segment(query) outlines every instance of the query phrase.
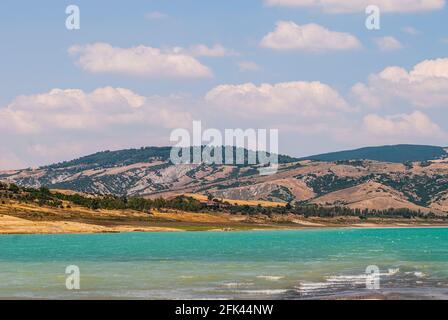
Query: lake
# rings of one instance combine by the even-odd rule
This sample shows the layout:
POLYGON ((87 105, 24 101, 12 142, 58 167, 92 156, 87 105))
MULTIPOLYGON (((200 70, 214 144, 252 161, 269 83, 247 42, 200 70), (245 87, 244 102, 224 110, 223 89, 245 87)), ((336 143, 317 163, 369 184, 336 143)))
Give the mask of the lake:
POLYGON ((99 234, 79 235, 0 235, 0 298, 55 299, 302 299, 329 298, 361 298, 376 294, 387 295, 399 298, 448 298, 448 228, 405 228, 401 229, 330 229, 287 231, 211 232, 99 234), (72 265, 80 267, 80 290, 67 290, 66 285, 66 267, 72 265), (368 266, 379 271, 375 288, 371 286, 372 275, 365 272, 368 266))

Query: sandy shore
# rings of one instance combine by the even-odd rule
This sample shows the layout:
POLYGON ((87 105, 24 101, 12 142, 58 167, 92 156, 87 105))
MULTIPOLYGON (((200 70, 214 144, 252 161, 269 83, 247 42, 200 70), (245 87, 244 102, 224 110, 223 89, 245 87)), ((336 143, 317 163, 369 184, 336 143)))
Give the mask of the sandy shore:
POLYGON ((125 225, 110 227, 99 225, 75 222, 71 221, 33 221, 1 214, 0 219, 0 234, 60 234, 83 233, 103 233, 126 232, 158 232, 181 231, 175 228, 157 227, 148 227, 146 226, 136 227, 125 225))
POLYGON ((82 207, 73 205, 69 208, 55 208, 41 207, 34 204, 13 202, 6 204, 0 204, 0 234, 59 234, 82 233, 148 232, 211 231, 268 230, 314 229, 323 228, 401 228, 424 227, 448 227, 448 221, 441 219, 434 220, 416 219, 395 219, 373 218, 362 220, 357 217, 343 217, 327 218, 311 217, 307 218, 291 214, 283 215, 252 215, 221 213, 196 213, 171 210, 143 212, 128 210, 92 210, 82 207))
POLYGON ((326 220, 320 219, 317 223, 316 219, 309 221, 293 219, 295 221, 288 223, 284 222, 248 222, 244 220, 236 221, 228 221, 229 217, 226 214, 221 217, 217 216, 212 219, 207 215, 198 221, 196 214, 179 214, 180 216, 175 219, 176 214, 169 214, 162 218, 155 218, 160 221, 150 221, 154 219, 153 216, 151 220, 145 221, 130 219, 128 221, 120 219, 119 221, 104 219, 79 221, 65 220, 32 220, 8 215, 0 214, 0 234, 65 234, 98 233, 143 232, 171 232, 194 231, 209 231, 222 232, 246 230, 298 230, 328 228, 413 228, 417 227, 421 228, 448 227, 448 224, 420 222, 405 223, 398 221, 384 221, 377 223, 354 223, 349 220, 344 222, 340 221, 337 223, 331 219, 326 220))

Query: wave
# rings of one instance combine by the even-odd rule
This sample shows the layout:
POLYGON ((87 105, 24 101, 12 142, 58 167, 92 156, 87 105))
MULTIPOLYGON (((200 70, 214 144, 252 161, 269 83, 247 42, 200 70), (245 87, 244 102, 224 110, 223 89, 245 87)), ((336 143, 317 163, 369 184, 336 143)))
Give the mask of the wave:
POLYGON ((288 289, 256 289, 252 290, 240 290, 236 292, 239 293, 250 294, 261 295, 270 295, 283 294, 288 292, 288 289))
MULTIPOLYGON (((369 279, 370 274, 356 274, 354 275, 335 275, 326 277, 324 281, 320 282, 314 282, 306 281, 300 282, 298 286, 294 287, 298 293, 305 295, 312 294, 324 293, 325 292, 343 289, 351 289, 355 288, 364 287, 369 279)), ((381 277, 390 277, 398 274, 400 270, 398 267, 394 269, 389 269, 387 273, 379 273, 378 276, 381 277)))
POLYGON ((223 283, 222 286, 229 288, 237 288, 242 287, 251 286, 254 284, 251 282, 229 282, 227 283, 223 283))
POLYGON ((263 275, 259 275, 261 276, 257 276, 257 278, 266 280, 271 281, 276 281, 280 280, 284 278, 284 276, 275 276, 263 275))

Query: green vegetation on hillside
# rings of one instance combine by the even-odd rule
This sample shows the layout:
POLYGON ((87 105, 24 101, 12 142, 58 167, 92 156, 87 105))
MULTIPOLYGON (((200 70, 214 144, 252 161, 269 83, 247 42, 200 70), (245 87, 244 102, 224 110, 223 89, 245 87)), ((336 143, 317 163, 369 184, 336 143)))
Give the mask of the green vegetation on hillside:
POLYGON ((38 189, 30 188, 25 188, 12 184, 8 185, 0 182, 0 199, 7 200, 14 200, 24 202, 34 203, 41 206, 58 207, 63 207, 63 201, 84 207, 94 210, 102 209, 115 210, 125 210, 148 211, 151 209, 158 209, 165 208, 195 212, 202 210, 203 206, 199 201, 190 197, 179 196, 172 199, 167 199, 159 198, 154 200, 135 197, 120 197, 112 195, 94 197, 92 196, 85 196, 78 194, 67 194, 51 191, 46 187, 42 187, 38 189))
POLYGON ((362 159, 398 163, 402 163, 410 161, 425 161, 437 159, 448 156, 444 149, 444 148, 436 146, 414 145, 394 145, 390 146, 369 147, 352 150, 336 152, 317 155, 312 156, 301 159, 301 160, 305 160, 325 161, 329 162, 351 160, 358 160, 362 159))
POLYGON ((317 196, 321 196, 332 192, 356 186, 365 182, 373 178, 373 175, 364 176, 360 177, 344 177, 338 176, 334 174, 328 174, 320 176, 313 174, 305 176, 298 175, 294 178, 300 179, 304 179, 307 185, 313 189, 317 196))
POLYGON ((434 175, 430 176, 426 175, 404 175, 400 176, 380 175, 377 179, 377 181, 400 191, 407 196, 408 200, 422 206, 428 206, 435 195, 448 191, 448 177, 444 175, 434 175))
MULTIPOLYGON (((130 149, 114 151, 105 151, 82 157, 71 161, 67 161, 45 167, 45 168, 56 169, 66 168, 80 166, 85 170, 87 168, 95 168, 99 167, 106 168, 117 166, 122 166, 131 165, 137 163, 144 163, 152 160, 169 161, 172 147, 143 147, 139 149, 130 149)), ((249 156, 255 154, 255 152, 240 148, 226 146, 221 148, 224 161, 227 152, 233 152, 233 163, 236 164, 237 156, 240 151, 244 154, 244 159, 240 159, 242 165, 248 165, 249 156)), ((288 163, 297 161, 297 159, 284 155, 278 155, 279 163, 288 163)), ((183 148, 182 152, 190 153, 191 159, 194 151, 201 148, 201 152, 204 150, 205 146, 200 147, 183 148)), ((258 158, 257 159, 257 163, 259 163, 258 158)))
POLYGON ((82 166, 83 168, 94 167, 102 167, 106 168, 120 165, 120 166, 133 164, 143 162, 147 162, 152 159, 154 160, 158 159, 164 161, 168 160, 170 156, 171 147, 149 147, 143 148, 137 149, 132 149, 113 151, 108 151, 110 150, 99 152, 73 160, 51 165, 46 168, 58 169, 76 166, 82 166))
POLYGON ((298 202, 284 206, 272 207, 241 205, 235 205, 225 202, 224 203, 217 199, 213 199, 212 204, 203 203, 191 197, 179 196, 172 199, 147 199, 136 197, 120 197, 111 195, 98 197, 79 195, 81 194, 64 194, 52 191, 45 187, 39 189, 25 188, 12 184, 0 183, 0 204, 4 204, 8 201, 13 200, 21 202, 32 203, 42 206, 55 207, 59 207, 69 209, 71 204, 82 206, 94 210, 102 209, 115 210, 132 210, 146 212, 150 213, 150 209, 172 209, 193 212, 227 212, 233 214, 241 214, 252 215, 261 214, 269 216, 273 214, 290 214, 301 215, 307 217, 323 217, 356 216, 363 220, 369 217, 382 217, 423 218, 427 219, 436 217, 433 213, 425 214, 419 211, 413 211, 405 208, 382 210, 356 209, 340 206, 329 207, 317 205, 302 204, 298 202))

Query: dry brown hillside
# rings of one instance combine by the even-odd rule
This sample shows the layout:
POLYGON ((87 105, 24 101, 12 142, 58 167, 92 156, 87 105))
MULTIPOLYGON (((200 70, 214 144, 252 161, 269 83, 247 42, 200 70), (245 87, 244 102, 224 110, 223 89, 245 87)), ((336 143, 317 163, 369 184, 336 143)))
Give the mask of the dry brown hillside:
POLYGON ((148 198, 167 197, 189 193, 233 200, 291 203, 339 204, 355 208, 379 209, 392 208, 406 208, 419 210, 426 212, 448 213, 448 161, 444 159, 428 161, 397 163, 367 160, 348 160, 332 162, 323 162, 306 160, 296 161, 289 160, 280 164, 278 172, 269 176, 260 176, 256 165, 245 165, 241 166, 193 164, 173 165, 166 158, 159 156, 151 158, 146 162, 141 159, 110 161, 106 152, 99 163, 95 154, 92 159, 80 160, 42 168, 0 172, 0 180, 33 187, 47 186, 61 190, 73 190, 87 194, 110 194, 132 196, 143 196, 148 198))

